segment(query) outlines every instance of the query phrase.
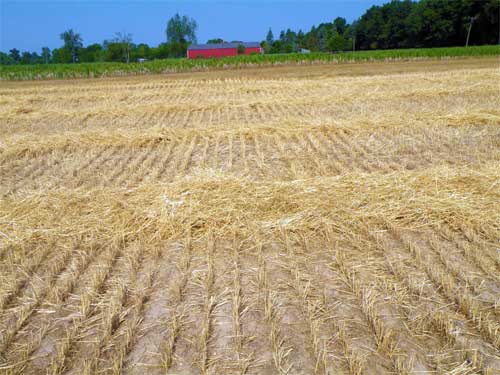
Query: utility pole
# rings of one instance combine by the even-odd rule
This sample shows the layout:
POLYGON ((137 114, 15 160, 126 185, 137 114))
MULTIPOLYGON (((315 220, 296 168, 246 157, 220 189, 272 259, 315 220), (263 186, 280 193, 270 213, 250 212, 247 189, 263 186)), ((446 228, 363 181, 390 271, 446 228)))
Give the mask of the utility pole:
POLYGON ((472 25, 475 19, 475 17, 471 17, 470 19, 470 23, 467 35, 466 44, 465 46, 468 47, 469 41, 472 25))

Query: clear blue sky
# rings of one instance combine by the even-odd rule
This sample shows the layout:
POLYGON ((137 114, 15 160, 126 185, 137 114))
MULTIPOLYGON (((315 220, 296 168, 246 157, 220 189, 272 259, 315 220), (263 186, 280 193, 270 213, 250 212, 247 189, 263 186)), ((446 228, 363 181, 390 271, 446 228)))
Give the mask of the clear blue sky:
POLYGON ((20 50, 39 51, 44 45, 52 49, 62 45, 59 35, 64 30, 72 28, 81 34, 85 45, 93 43, 102 43, 104 39, 111 39, 117 31, 131 33, 135 43, 147 43, 154 47, 165 40, 165 31, 167 20, 177 12, 193 17, 198 23, 198 41, 204 43, 209 39, 218 37, 228 40, 259 41, 264 40, 269 26, 277 37, 280 30, 287 28, 309 30, 311 26, 324 22, 330 22, 337 16, 343 16, 350 22, 363 14, 366 9, 375 4, 382 4, 390 0, 315 0, 307 1, 273 0, 269 1, 257 0, 223 1, 200 0, 196 1, 164 0, 93 1, 77 0, 55 0, 49 1, 37 0, 0 0, 0 51, 6 52, 14 47, 20 50))

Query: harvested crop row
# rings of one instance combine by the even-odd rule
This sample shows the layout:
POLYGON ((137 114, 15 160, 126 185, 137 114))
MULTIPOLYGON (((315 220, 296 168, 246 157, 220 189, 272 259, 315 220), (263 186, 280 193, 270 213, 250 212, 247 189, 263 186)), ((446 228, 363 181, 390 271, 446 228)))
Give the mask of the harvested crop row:
POLYGON ((142 146, 101 146, 91 144, 85 147, 67 146, 62 149, 48 150, 37 156, 17 158, 12 154, 2 167, 2 194, 8 194, 27 189, 71 187, 111 187, 115 186, 134 187, 154 182, 170 182, 177 179, 208 173, 221 173, 263 180, 276 179, 283 180, 313 178, 317 176, 332 176, 355 172, 376 173, 390 173, 406 170, 421 170, 433 165, 447 165, 474 166, 490 160, 500 160, 500 148, 495 146, 500 140, 499 130, 489 126, 477 126, 449 131, 440 131, 429 138, 430 129, 414 130, 411 135, 402 134, 396 135, 386 131, 376 131, 353 138, 355 132, 324 129, 318 130, 272 133, 265 131, 254 132, 216 133, 209 136, 185 135, 176 139, 172 137, 145 142, 142 146))
POLYGON ((7 85, 0 90, 4 105, 0 111, 0 179, 0 373, 10 374, 242 374, 280 374, 479 373, 491 375, 500 367, 500 254, 500 144, 497 79, 499 70, 482 62, 476 70, 472 64, 437 74, 408 65, 417 71, 374 75, 336 77, 330 70, 312 78, 298 69, 283 76, 258 79, 242 75, 224 79, 166 78, 132 79, 7 85))

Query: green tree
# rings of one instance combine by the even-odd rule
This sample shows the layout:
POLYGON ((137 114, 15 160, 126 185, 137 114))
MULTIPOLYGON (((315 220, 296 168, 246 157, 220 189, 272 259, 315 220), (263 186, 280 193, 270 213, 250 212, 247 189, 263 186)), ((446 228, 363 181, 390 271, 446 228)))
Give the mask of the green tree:
POLYGON ((452 33, 456 32, 455 27, 456 20, 454 19, 457 15, 451 10, 454 6, 452 3, 423 0, 414 7, 410 16, 409 21, 413 38, 414 45, 420 47, 431 47, 448 46, 452 33))
POLYGON ((21 60, 20 63, 23 64, 31 64, 32 62, 32 56, 30 52, 24 51, 21 56, 21 60))
POLYGON ((245 53, 245 46, 242 44, 238 44, 237 51, 238 55, 241 55, 245 53))
POLYGON ((21 59, 20 51, 15 48, 14 48, 9 51, 9 57, 16 63, 20 61, 21 59))
POLYGON ((192 43, 196 43, 196 34, 197 24, 195 20, 186 16, 181 16, 177 14, 168 21, 167 26, 166 33, 168 45, 168 57, 185 57, 188 45, 192 43))
POLYGON ((412 37, 410 16, 413 10, 415 3, 410 0, 393 1, 381 6, 374 6, 367 10, 357 23, 356 30, 356 38, 358 46, 362 49, 380 49, 410 47, 413 45, 412 37))
POLYGON ((474 18, 470 38, 470 44, 494 44, 498 42, 500 3, 498 0, 494 1, 488 0, 481 1, 465 0, 459 0, 447 2, 443 0, 424 0, 414 5, 411 13, 410 22, 415 45, 428 47, 437 46, 457 46, 464 45, 466 41, 471 18, 474 18))
POLYGON ((297 34, 297 44, 298 49, 303 48, 306 46, 306 40, 304 32, 301 30, 299 30, 297 34))
POLYGON ((44 63, 47 64, 50 62, 51 57, 51 53, 49 48, 47 47, 43 47, 41 56, 44 63))
MULTIPOLYGON (((500 1, 496 0, 487 0, 481 7, 471 33, 471 44, 500 44, 500 1)), ((477 2, 473 4, 477 7, 477 2)))
POLYGON ((282 49, 282 44, 279 40, 275 40, 273 43, 273 44, 270 49, 270 53, 280 53, 282 49))
POLYGON ((319 50, 317 34, 316 29, 315 27, 312 27, 310 32, 307 34, 306 39, 306 48, 312 51, 317 51, 319 50))
POLYGON ((413 8, 414 4, 411 0, 406 0, 402 1, 392 2, 383 7, 383 15, 385 23, 382 36, 383 42, 383 48, 406 48, 412 46, 410 29, 409 24, 409 17, 413 8))
POLYGON ((151 59, 152 57, 152 49, 146 44, 142 43, 138 45, 137 45, 135 49, 132 52, 133 60, 136 60, 140 58, 145 59, 151 59))
POLYGON ((320 26, 318 30, 317 37, 318 45, 318 49, 323 52, 327 50, 327 43, 329 38, 328 33, 326 27, 322 26, 320 26))
POLYGON ((70 29, 60 34, 60 38, 64 41, 64 48, 70 52, 72 62, 75 63, 78 57, 78 50, 83 47, 83 41, 80 35, 71 29, 70 29))
POLYGON ((267 43, 267 41, 262 41, 260 44, 261 48, 263 49, 264 53, 270 53, 271 48, 267 43))
POLYGON ((43 59, 42 58, 37 52, 32 52, 31 55, 30 64, 39 64, 43 63, 43 59))
POLYGON ((16 63, 11 57, 11 56, 5 53, 1 52, 0 53, 0 65, 12 65, 16 63))
POLYGON ((281 32, 280 30, 279 41, 280 41, 282 45, 286 44, 286 35, 284 30, 282 30, 281 32))
POLYGON ((357 21, 354 21, 352 24, 348 25, 343 35, 346 41, 346 50, 355 50, 356 37, 356 33, 357 21))
POLYGON ((132 47, 132 34, 128 33, 124 33, 118 32, 116 33, 115 34, 115 38, 113 39, 113 43, 118 44, 121 49, 123 56, 123 60, 127 63, 129 63, 130 59, 130 54, 132 47))
POLYGON ((500 0, 392 0, 383 5, 370 7, 358 20, 349 25, 344 18, 338 17, 331 23, 325 23, 312 27, 308 33, 293 33, 289 30, 281 32, 279 41, 269 44, 271 53, 289 51, 304 47, 312 51, 345 50, 351 50, 355 45, 357 49, 381 49, 448 46, 460 46, 465 44, 470 24, 470 19, 474 20, 471 30, 469 44, 473 45, 494 44, 500 43, 499 27, 500 9, 500 0))
POLYGON ((181 42, 173 42, 167 45, 167 53, 168 53, 167 57, 180 58, 184 57, 186 56, 187 48, 188 47, 187 43, 181 42))
POLYGON ((334 52, 344 51, 350 49, 349 41, 348 43, 342 34, 336 33, 335 35, 329 38, 328 43, 328 50, 334 52))
POLYGON ((112 40, 105 40, 103 43, 103 47, 105 59, 105 61, 118 62, 123 62, 123 49, 121 43, 116 42, 113 38, 112 40))
POLYGON ((346 19, 341 17, 337 17, 333 22, 333 25, 337 33, 343 35, 347 27, 347 23, 346 19))
POLYGON ((169 45, 165 43, 161 43, 158 47, 154 48, 151 49, 151 55, 153 58, 158 59, 166 58, 170 56, 171 50, 169 45))
POLYGON ((97 43, 94 44, 89 45, 86 47, 81 49, 79 53, 79 61, 82 62, 97 62, 102 61, 106 58, 103 55, 103 48, 101 44, 97 43))
POLYGON ((214 38, 216 39, 211 39, 207 41, 207 44, 219 44, 224 43, 223 39, 219 38, 214 38))
POLYGON ((55 63, 70 63, 72 60, 71 54, 69 50, 65 48, 57 48, 52 51, 52 62, 55 63))
POLYGON ((178 14, 176 14, 167 22, 166 34, 168 43, 176 43, 180 44, 191 43, 196 43, 196 36, 197 24, 195 20, 184 15, 182 17, 178 14))
POLYGON ((287 47, 286 46, 287 51, 285 52, 296 52, 298 48, 297 47, 297 34, 290 29, 287 29, 286 33, 285 34, 286 43, 287 47))
POLYGON ((356 34, 357 44, 360 49, 370 49, 383 48, 380 44, 380 37, 381 37, 384 25, 384 22, 382 14, 381 7, 377 6, 373 6, 361 17, 358 23, 356 30, 356 34))
POLYGON ((273 44, 274 40, 274 35, 271 29, 270 27, 266 36, 266 41, 268 46, 271 46, 273 44))

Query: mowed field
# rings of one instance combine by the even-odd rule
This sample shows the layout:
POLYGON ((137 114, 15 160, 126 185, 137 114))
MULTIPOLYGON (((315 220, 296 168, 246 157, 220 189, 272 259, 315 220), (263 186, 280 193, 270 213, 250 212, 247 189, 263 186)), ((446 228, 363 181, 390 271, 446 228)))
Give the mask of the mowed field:
POLYGON ((266 68, 140 77, 38 82, 2 82, 0 88, 0 373, 9 374, 477 374, 499 374, 500 366, 500 64, 498 58, 266 68))

